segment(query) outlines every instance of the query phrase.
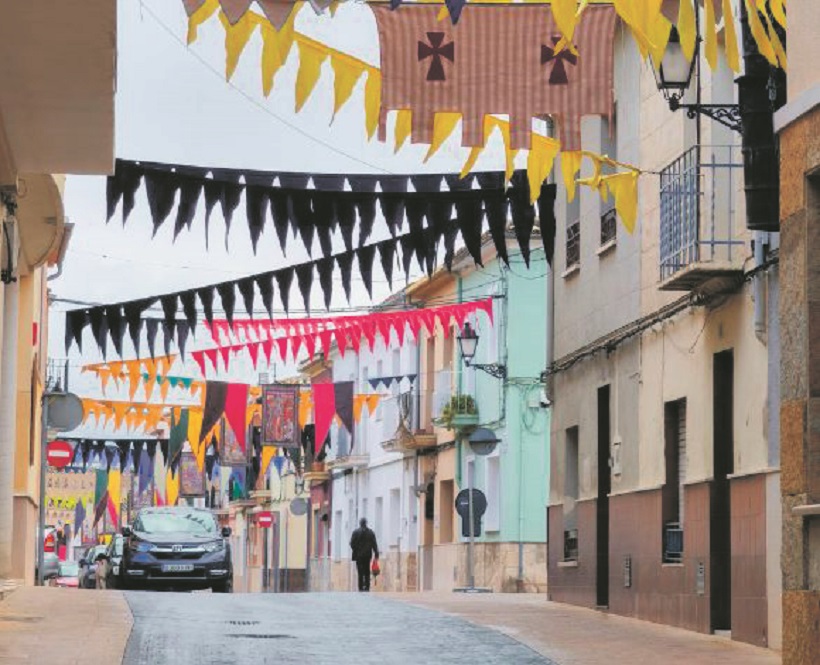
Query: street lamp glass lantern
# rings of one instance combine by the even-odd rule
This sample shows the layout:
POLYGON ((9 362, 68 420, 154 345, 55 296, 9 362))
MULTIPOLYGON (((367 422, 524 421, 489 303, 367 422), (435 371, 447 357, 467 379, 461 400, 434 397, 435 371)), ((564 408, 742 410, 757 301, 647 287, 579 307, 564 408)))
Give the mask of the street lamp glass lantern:
POLYGON ((458 341, 461 354, 468 366, 475 355, 479 338, 475 331, 472 327, 469 322, 465 322, 461 336, 458 337, 458 341))
POLYGON ((673 27, 671 31, 669 41, 660 64, 656 63, 653 58, 653 69, 658 87, 671 104, 678 102, 690 86, 697 58, 697 51, 690 62, 685 56, 677 29, 673 27))

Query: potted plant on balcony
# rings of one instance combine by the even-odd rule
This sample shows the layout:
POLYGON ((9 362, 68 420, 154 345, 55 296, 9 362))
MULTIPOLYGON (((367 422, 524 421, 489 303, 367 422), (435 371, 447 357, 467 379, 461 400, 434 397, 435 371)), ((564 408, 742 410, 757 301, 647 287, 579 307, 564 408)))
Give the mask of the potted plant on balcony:
POLYGON ((443 408, 440 416, 435 423, 449 430, 461 429, 467 427, 472 427, 478 424, 478 412, 474 399, 469 395, 453 395, 448 402, 443 408))

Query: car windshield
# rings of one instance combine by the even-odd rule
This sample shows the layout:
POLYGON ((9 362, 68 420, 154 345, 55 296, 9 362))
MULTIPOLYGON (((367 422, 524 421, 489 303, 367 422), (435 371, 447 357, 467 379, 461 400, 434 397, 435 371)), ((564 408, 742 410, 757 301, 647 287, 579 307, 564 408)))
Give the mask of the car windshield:
POLYGON ((140 514, 134 524, 134 530, 146 534, 179 533, 187 533, 195 535, 215 535, 217 531, 216 522, 210 513, 198 509, 185 512, 169 511, 153 511, 140 514))
POLYGON ((59 565, 59 575, 62 577, 74 577, 78 576, 79 572, 79 568, 77 562, 61 562, 59 565))

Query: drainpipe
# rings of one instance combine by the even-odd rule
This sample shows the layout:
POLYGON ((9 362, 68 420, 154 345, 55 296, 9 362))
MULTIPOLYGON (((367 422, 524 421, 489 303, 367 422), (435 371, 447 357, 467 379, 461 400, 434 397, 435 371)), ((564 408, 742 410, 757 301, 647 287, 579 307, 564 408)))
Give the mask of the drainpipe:
POLYGON ((0 578, 8 578, 12 577, 13 507, 14 466, 17 426, 17 388, 16 384, 18 347, 19 282, 15 281, 4 286, 3 311, 2 315, 3 323, 0 381, 0 578))
MULTIPOLYGON (((766 303, 765 284, 766 276, 764 272, 760 272, 753 279, 754 323, 754 329, 755 335, 761 343, 766 344, 767 339, 766 334, 766 303)), ((754 252, 754 264, 755 268, 761 266, 765 260, 765 247, 768 243, 768 233, 757 231, 754 234, 753 244, 754 252)))

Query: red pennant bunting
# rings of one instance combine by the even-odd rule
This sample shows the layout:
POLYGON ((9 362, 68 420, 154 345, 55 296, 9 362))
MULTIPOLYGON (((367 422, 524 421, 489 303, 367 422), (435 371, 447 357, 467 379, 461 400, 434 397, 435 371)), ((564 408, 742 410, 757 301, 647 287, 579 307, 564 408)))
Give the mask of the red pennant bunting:
POLYGON ((347 347, 347 336, 346 331, 340 328, 334 329, 334 335, 337 342, 341 357, 343 358, 347 347))
POLYGON ((248 384, 229 383, 227 386, 227 392, 225 404, 225 416, 242 450, 246 450, 247 406, 249 388, 248 384))
POLYGON ((493 298, 487 298, 487 299, 474 303, 477 309, 484 311, 487 315, 489 319, 491 324, 493 324, 493 298))
POLYGON ((310 358, 312 358, 315 354, 315 338, 313 334, 306 334, 303 340, 305 346, 310 358))
POLYGON ((192 357, 199 367, 201 372, 202 376, 206 376, 205 359, 205 353, 202 351, 194 351, 190 353, 192 357))
POLYGON ((259 344, 250 344, 247 348, 253 364, 255 371, 258 367, 258 357, 260 346, 259 344))
POLYGON ((291 338, 291 342, 292 358, 296 359, 303 343, 303 339, 302 335, 296 335, 291 338))
POLYGON ((232 349, 231 345, 218 348, 221 355, 223 362, 224 369, 227 371, 229 367, 230 359, 230 354, 232 349))
POLYGON ((361 338, 362 332, 360 327, 349 327, 350 334, 349 339, 351 346, 356 354, 359 354, 361 338))
POLYGON ((288 337, 279 337, 274 340, 277 345, 280 359, 285 362, 287 357, 288 343, 288 337))
POLYGON ((273 340, 269 337, 262 341, 261 346, 269 365, 272 361, 273 340))
POLYGON ((333 383, 313 383, 313 390, 314 413, 315 431, 315 455, 319 453, 326 437, 328 433, 336 411, 335 402, 335 391, 333 383))
POLYGON ((403 316, 399 315, 393 318, 394 326, 397 336, 398 342, 400 347, 404 346, 405 333, 406 329, 406 322, 403 316))
POLYGON ((325 331, 320 332, 319 336, 325 358, 328 358, 330 352, 332 331, 328 330, 323 330, 325 331))
POLYGON ((218 371, 218 349, 214 348, 215 349, 209 349, 204 351, 205 355, 208 359, 213 367, 214 371, 218 371))

